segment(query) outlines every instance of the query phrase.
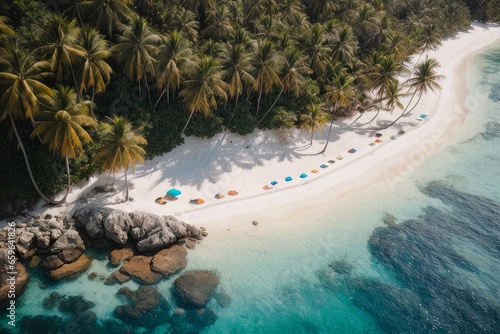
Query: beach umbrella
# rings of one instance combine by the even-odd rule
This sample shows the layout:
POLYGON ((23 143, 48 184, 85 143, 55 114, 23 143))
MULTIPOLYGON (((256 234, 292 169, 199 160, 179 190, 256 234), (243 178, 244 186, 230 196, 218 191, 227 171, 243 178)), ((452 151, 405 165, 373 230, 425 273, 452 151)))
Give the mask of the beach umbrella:
POLYGON ((195 199, 190 200, 191 205, 192 204, 196 204, 199 205, 205 203, 205 201, 203 199, 199 198, 195 199))
POLYGON ((291 176, 287 176, 285 179, 286 182, 289 182, 293 180, 291 176))
POLYGON ((357 151, 357 149, 353 148, 352 148, 347 152, 350 153, 356 153, 357 151))
POLYGON ((234 190, 230 190, 228 193, 228 195, 233 196, 238 195, 238 192, 234 190))
POLYGON ((309 176, 305 173, 302 173, 300 176, 300 178, 306 178, 309 176))
POLYGON ((220 198, 224 198, 226 196, 224 194, 220 193, 219 193, 215 195, 215 198, 220 199, 220 198))
POLYGON ((169 195, 175 197, 179 196, 182 192, 179 190, 175 188, 171 188, 168 192, 167 190, 167 195, 169 195))
POLYGON ((274 186, 275 185, 279 183, 276 181, 272 181, 270 184, 274 186))

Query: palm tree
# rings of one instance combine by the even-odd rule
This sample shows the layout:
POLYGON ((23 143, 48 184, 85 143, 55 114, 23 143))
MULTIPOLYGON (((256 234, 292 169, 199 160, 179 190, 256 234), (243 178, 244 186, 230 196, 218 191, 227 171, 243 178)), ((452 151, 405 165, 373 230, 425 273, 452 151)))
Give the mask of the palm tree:
POLYGON ((251 62, 250 53, 246 49, 244 44, 234 44, 236 45, 226 44, 224 48, 221 56, 224 72, 224 77, 227 84, 227 90, 231 99, 235 99, 234 111, 237 107, 239 98, 245 90, 248 91, 254 91, 256 82, 251 73, 253 69, 251 62))
POLYGON ((327 91, 324 96, 325 100, 329 101, 332 105, 331 112, 332 110, 332 117, 327 138, 325 145, 323 149, 320 153, 324 153, 326 151, 331 133, 335 116, 341 108, 346 108, 352 105, 355 94, 353 78, 349 74, 344 71, 342 71, 336 75, 332 84, 327 86, 326 89, 327 91))
POLYGON ((123 29, 124 25, 134 16, 134 12, 132 8, 133 4, 133 0, 89 0, 81 3, 81 10, 87 15, 81 15, 87 18, 87 22, 95 24, 101 32, 105 34, 109 37, 113 37, 113 33, 123 29))
POLYGON ((128 169, 134 170, 136 163, 144 163, 144 157, 146 153, 142 147, 148 143, 142 135, 142 129, 138 128, 134 129, 132 122, 125 118, 120 116, 115 115, 112 117, 106 117, 106 121, 102 123, 99 132, 99 136, 101 140, 102 147, 94 158, 97 160, 102 160, 102 165, 103 169, 108 171, 117 172, 124 168, 126 193, 125 197, 125 201, 129 201, 128 176, 128 169))
POLYGON ((256 55, 253 61, 255 85, 258 92, 257 108, 255 117, 257 118, 259 113, 261 98, 263 92, 267 94, 271 93, 274 87, 281 84, 278 73, 280 67, 282 62, 282 57, 279 56, 274 49, 274 45, 271 41, 266 40, 262 41, 259 41, 256 55))
POLYGON ((122 63, 124 73, 129 80, 136 81, 139 87, 139 94, 141 99, 141 89, 140 81, 144 79, 149 95, 149 90, 146 76, 155 74, 155 60, 154 56, 158 49, 157 45, 161 40, 160 36, 154 33, 150 27, 146 19, 141 17, 134 17, 131 21, 129 25, 123 29, 118 39, 119 43, 110 48, 116 55, 117 60, 122 63))
POLYGON ((321 77, 325 72, 327 67, 330 63, 332 49, 331 38, 326 32, 323 26, 317 23, 312 26, 310 30, 305 32, 302 44, 305 52, 309 57, 309 67, 313 70, 316 77, 321 77))
POLYGON ((371 81, 371 86, 378 89, 376 95, 378 99, 382 98, 387 89, 388 86, 392 85, 397 82, 397 75, 401 73, 405 69, 403 65, 395 59, 395 58, 392 54, 388 54, 390 55, 383 56, 379 59, 377 64, 372 68, 370 72, 369 77, 371 81))
POLYGON ((445 77, 437 74, 435 70, 437 68, 440 66, 436 60, 431 58, 432 59, 427 58, 424 62, 417 64, 415 72, 413 77, 408 80, 407 83, 409 86, 414 91, 410 100, 408 104, 399 117, 382 129, 385 129, 393 125, 404 115, 412 111, 418 104, 423 94, 430 90, 434 92, 437 89, 441 89, 441 88, 437 81, 445 77), (415 104, 411 109, 407 111, 408 107, 410 106, 413 99, 418 92, 419 96, 415 104))
POLYGON ((217 109, 217 98, 221 98, 225 101, 227 97, 226 91, 227 85, 222 79, 222 68, 219 63, 215 58, 208 56, 202 56, 200 62, 193 66, 193 70, 188 79, 184 81, 183 90, 178 94, 183 99, 187 109, 190 113, 188 120, 181 133, 183 133, 190 121, 194 112, 201 112, 207 116, 213 108, 217 109))
POLYGON ((327 123, 330 118, 330 114, 324 110, 323 105, 319 103, 310 103, 307 107, 308 114, 300 114, 300 120, 299 127, 306 130, 311 132, 310 145, 308 146, 312 146, 314 131, 323 132, 324 127, 327 123))
POLYGON ((321 22, 328 18, 333 17, 335 12, 338 8, 338 1, 334 0, 313 0, 311 1, 307 1, 308 5, 308 11, 313 20, 317 22, 321 22))
POLYGON ((171 25, 173 29, 183 33, 186 36, 193 42, 196 42, 198 34, 199 22, 195 20, 195 16, 194 13, 181 7, 172 17, 171 25))
POLYGON ((180 31, 175 30, 165 36, 161 36, 161 43, 158 50, 157 75, 157 86, 162 92, 155 105, 156 107, 164 93, 167 93, 167 103, 170 104, 170 94, 169 92, 171 88, 178 89, 181 85, 186 68, 192 65, 191 57, 192 53, 191 43, 189 41, 180 31))
POLYGON ((53 93, 51 89, 40 81, 49 75, 50 64, 45 61, 37 61, 33 55, 27 53, 19 47, 8 44, 0 50, 0 68, 5 68, 5 72, 0 72, 0 84, 1 88, 0 105, 0 122, 8 118, 10 122, 19 147, 22 152, 30 179, 37 193, 45 200, 50 203, 59 204, 60 202, 52 200, 42 193, 35 180, 30 165, 29 160, 16 127, 15 120, 33 119, 34 115, 38 112, 39 104, 40 99, 48 99, 53 93))
POLYGON ((332 58, 339 62, 346 64, 350 64, 354 61, 355 57, 358 47, 358 42, 352 31, 352 29, 348 26, 344 26, 333 36, 333 40, 332 47, 333 49, 332 58))
POLYGON ((9 18, 5 16, 0 16, 0 37, 11 35, 15 34, 14 33, 14 31, 7 23, 9 22, 9 18))
POLYGON ((232 23, 232 19, 231 14, 228 10, 226 6, 221 5, 216 8, 208 10, 207 13, 207 27, 203 31, 204 35, 217 41, 220 41, 227 38, 234 30, 232 23))
POLYGON ((62 82, 68 70, 72 77, 75 87, 79 87, 76 81, 75 73, 73 69, 73 65, 85 57, 85 53, 76 46, 79 37, 80 29, 77 25, 76 18, 70 21, 66 18, 57 14, 50 14, 44 21, 40 37, 44 45, 38 48, 37 52, 41 54, 44 59, 50 62, 51 71, 54 73, 58 82, 62 82))
POLYGON ((65 195, 61 201, 64 202, 69 192, 71 181, 69 163, 69 159, 81 154, 83 150, 83 145, 82 141, 87 143, 93 141, 88 133, 83 127, 87 125, 97 129, 97 123, 92 117, 88 116, 91 106, 91 102, 86 101, 78 104, 77 93, 73 89, 62 85, 58 85, 54 95, 49 101, 50 109, 41 114, 31 135, 31 139, 41 135, 42 142, 49 145, 49 151, 56 155, 65 158, 67 178, 67 190, 65 195))
POLYGON ((97 30, 87 25, 82 28, 77 48, 84 53, 83 61, 77 74, 78 86, 78 90, 80 95, 92 88, 92 102, 94 99, 95 93, 103 93, 106 89, 106 87, 110 81, 112 72, 113 72, 111 66, 105 61, 111 56, 110 43, 104 39, 104 35, 99 34, 97 30))
POLYGON ((356 35, 360 38, 360 42, 366 42, 371 34, 376 30, 379 24, 379 18, 377 14, 372 5, 364 3, 358 10, 356 15, 353 20, 351 25, 356 35))

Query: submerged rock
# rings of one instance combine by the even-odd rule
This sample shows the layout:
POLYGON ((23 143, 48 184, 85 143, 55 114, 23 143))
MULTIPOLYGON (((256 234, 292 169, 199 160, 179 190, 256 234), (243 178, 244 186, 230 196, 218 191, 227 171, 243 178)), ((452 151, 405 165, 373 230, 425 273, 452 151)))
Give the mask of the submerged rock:
POLYGON ((187 310, 180 308, 179 309, 175 309, 171 319, 171 323, 173 331, 173 333, 177 334, 194 333, 199 333, 202 329, 211 325, 215 323, 217 319, 217 316, 213 310, 209 308, 204 308, 187 310))
POLYGON ((181 301, 186 304, 198 307, 203 307, 208 301, 220 281, 217 275, 209 271, 199 270, 192 270, 186 272, 174 281, 174 291, 181 301))
POLYGON ((29 334, 52 333, 58 333, 60 328, 62 327, 62 318, 55 316, 35 315, 37 316, 25 316, 21 318, 19 322, 19 326, 23 333, 29 334))
POLYGON ((146 284, 152 284, 156 283, 160 281, 163 275, 152 271, 150 265, 153 258, 146 256, 134 256, 127 262, 122 266, 120 270, 122 273, 132 277, 146 284))
POLYGON ((92 308, 95 307, 95 303, 87 300, 82 297, 84 296, 68 296, 63 299, 59 302, 59 306, 58 308, 61 312, 65 312, 75 314, 79 314, 92 308))

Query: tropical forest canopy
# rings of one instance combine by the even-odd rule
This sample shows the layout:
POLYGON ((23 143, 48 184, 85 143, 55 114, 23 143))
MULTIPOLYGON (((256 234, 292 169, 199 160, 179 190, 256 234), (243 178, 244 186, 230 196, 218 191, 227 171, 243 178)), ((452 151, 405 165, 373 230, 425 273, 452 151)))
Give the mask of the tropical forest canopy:
POLYGON ((311 129, 331 118, 369 111, 391 110, 400 105, 399 99, 408 88, 418 90, 418 85, 397 82, 396 76, 406 73, 411 78, 413 70, 407 63, 409 57, 437 47, 441 38, 467 28, 472 20, 495 21, 500 20, 500 0, 250 0, 137 1, 127 0, 55 0, 49 1, 13 0, 0 2, 0 108, 1 154, 0 200, 37 197, 28 178, 23 157, 18 148, 21 141, 32 165, 33 175, 44 192, 53 193, 92 174, 97 170, 116 170, 127 165, 110 167, 99 158, 109 137, 99 135, 104 122, 109 129, 113 121, 142 130, 137 143, 145 145, 145 155, 149 158, 165 153, 182 142, 181 134, 209 137, 225 129, 241 134, 251 133, 255 128, 270 129, 299 126, 311 129), (68 138, 56 129, 60 124, 70 125, 68 138))

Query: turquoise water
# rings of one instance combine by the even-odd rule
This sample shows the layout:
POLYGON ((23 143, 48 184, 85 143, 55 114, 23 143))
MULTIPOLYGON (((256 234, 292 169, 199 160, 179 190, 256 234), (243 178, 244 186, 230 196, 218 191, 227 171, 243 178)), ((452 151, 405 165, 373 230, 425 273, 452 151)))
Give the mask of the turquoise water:
MULTIPOLYGON (((188 257, 188 269, 214 269, 221 278, 221 290, 231 298, 230 304, 223 309, 214 298, 208 303, 217 315, 216 323, 203 329, 202 333, 500 333, 500 48, 493 48, 476 56, 468 62, 466 74, 468 93, 466 101, 471 113, 457 133, 453 142, 430 155, 409 175, 399 178, 392 190, 375 194, 361 193, 340 207, 334 205, 324 217, 300 222, 275 222, 256 228, 216 232, 204 240, 188 257), (395 220, 397 224, 389 226, 383 222, 395 220)), ((61 317, 50 320, 64 333, 77 333, 68 325, 72 315, 44 308, 41 300, 54 291, 68 295, 80 295, 96 304, 92 309, 98 319, 92 328, 96 333, 122 333, 126 330, 114 322, 113 309, 125 302, 115 295, 119 286, 107 287, 99 279, 89 280, 86 275, 41 289, 38 284, 46 280, 35 272, 26 292, 19 300, 18 317, 40 315, 61 317)), ((163 325, 148 328, 137 325, 128 328, 138 333, 171 333, 172 329, 168 322, 168 311, 158 315, 163 325)), ((105 253, 94 253, 96 259, 89 270, 105 277, 113 270, 106 265, 105 253)), ((174 277, 155 286, 175 308, 176 302, 170 295, 174 277)), ((50 318, 37 318, 32 324, 30 333, 48 333, 50 318)), ((138 285, 129 281, 127 285, 134 290, 138 285)))

